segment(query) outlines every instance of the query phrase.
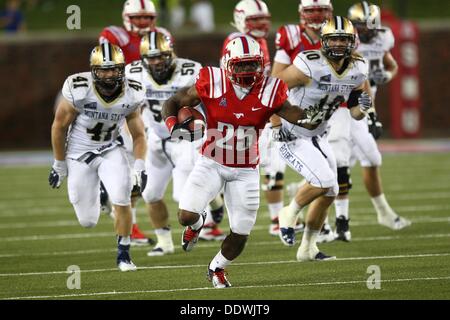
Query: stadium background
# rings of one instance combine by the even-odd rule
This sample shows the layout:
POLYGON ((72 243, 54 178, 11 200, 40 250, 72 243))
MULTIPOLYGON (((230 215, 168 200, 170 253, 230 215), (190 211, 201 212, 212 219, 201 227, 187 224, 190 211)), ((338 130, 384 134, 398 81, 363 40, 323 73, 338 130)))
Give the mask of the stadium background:
MULTIPOLYGON (((99 33, 103 27, 110 25, 122 25, 121 14, 123 0, 81 0, 77 1, 65 0, 22 0, 22 10, 25 15, 27 31, 23 33, 10 35, 0 34, 0 59, 2 103, 0 110, 0 150, 37 149, 50 147, 50 130, 54 100, 65 78, 72 73, 88 70, 88 58, 90 50, 97 42, 99 33), (77 4, 81 9, 81 30, 67 30, 66 21, 69 16, 65 11, 70 4, 77 4)), ((421 122, 422 126, 419 137, 448 137, 450 133, 450 110, 446 105, 450 99, 450 92, 447 88, 447 78, 449 73, 450 31, 450 5, 444 0, 432 0, 428 1, 414 0, 404 1, 392 0, 390 1, 374 1, 403 19, 410 20, 418 24, 420 32, 419 47, 419 63, 421 122)), ((204 64, 217 65, 223 38, 234 29, 228 24, 232 19, 232 11, 236 1, 225 1, 213 0, 215 15, 216 29, 213 33, 203 34, 196 32, 189 24, 177 30, 172 30, 176 40, 176 50, 179 56, 197 60, 204 64)), ((270 50, 274 53, 274 33, 280 25, 288 23, 298 23, 297 0, 271 0, 266 1, 274 18, 269 44, 270 50)), ((378 90, 378 112, 386 130, 384 138, 392 137, 391 123, 390 86, 378 90)), ((335 14, 345 15, 347 8, 355 1, 347 0, 334 1, 335 14)), ((163 14, 159 21, 159 25, 168 25, 163 14)), ((192 1, 183 1, 188 10, 192 1)), ((167 6, 173 6, 176 1, 170 0, 167 6)), ((6 0, 1 0, 0 9, 4 6, 6 0)))

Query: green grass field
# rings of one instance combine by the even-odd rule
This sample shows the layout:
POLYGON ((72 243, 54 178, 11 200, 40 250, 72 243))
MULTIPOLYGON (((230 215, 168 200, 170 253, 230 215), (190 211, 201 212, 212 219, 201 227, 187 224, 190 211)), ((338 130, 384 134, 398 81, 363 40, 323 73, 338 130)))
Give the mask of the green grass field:
MULTIPOLYGON (((146 257, 149 247, 132 249, 133 260, 140 269, 133 273, 121 273, 115 269, 115 242, 112 219, 102 216, 96 229, 86 230, 79 226, 64 189, 52 190, 47 184, 48 167, 0 167, 0 299, 168 299, 358 299, 450 299, 450 154, 421 154, 385 155, 382 173, 386 195, 397 212, 413 221, 413 225, 405 230, 393 231, 378 225, 371 203, 362 186, 359 167, 353 170, 353 188, 351 198, 351 228, 353 239, 351 243, 338 242, 320 245, 321 250, 338 257, 337 261, 300 263, 295 260, 296 248, 289 248, 282 245, 279 239, 268 235, 268 213, 263 200, 257 222, 244 252, 228 269, 229 279, 234 287, 216 291, 205 278, 206 266, 219 249, 220 242, 200 242, 192 252, 184 253, 178 244, 175 254, 162 257, 146 257), (81 289, 69 290, 66 285, 69 275, 66 271, 69 265, 78 265, 81 269, 81 289), (368 290, 366 282, 370 274, 366 272, 370 265, 378 265, 381 271, 381 289, 368 290)), ((176 220, 176 206, 168 196, 175 241, 179 243, 181 227, 176 220)), ((139 206, 138 219, 142 228, 151 230, 142 201, 139 206)), ((299 178, 289 171, 287 181, 294 182, 299 178)))

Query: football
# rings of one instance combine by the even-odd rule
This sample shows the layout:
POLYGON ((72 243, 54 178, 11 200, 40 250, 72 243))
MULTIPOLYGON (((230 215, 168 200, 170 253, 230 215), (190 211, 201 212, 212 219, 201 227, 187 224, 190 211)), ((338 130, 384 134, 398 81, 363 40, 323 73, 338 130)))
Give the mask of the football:
POLYGON ((181 123, 188 121, 188 127, 191 132, 198 131, 199 129, 201 133, 206 127, 205 119, 203 115, 197 110, 191 107, 189 107, 185 106, 180 109, 178 113, 178 122, 181 123))

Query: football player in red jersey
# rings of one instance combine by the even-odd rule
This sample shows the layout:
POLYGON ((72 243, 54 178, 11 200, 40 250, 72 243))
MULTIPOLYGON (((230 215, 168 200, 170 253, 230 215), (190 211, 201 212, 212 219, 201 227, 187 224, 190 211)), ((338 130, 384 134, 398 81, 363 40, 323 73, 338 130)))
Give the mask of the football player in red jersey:
MULTIPOLYGON (((260 165, 265 174, 265 181, 261 188, 265 191, 266 199, 271 220, 269 228, 269 233, 275 236, 278 236, 278 213, 283 207, 283 185, 285 166, 285 162, 279 157, 278 148, 275 146, 279 143, 271 140, 271 135, 270 124, 268 124, 266 129, 262 134, 260 139, 261 161, 260 165)), ((270 75, 271 69, 271 65, 269 51, 267 42, 267 38, 271 24, 271 16, 267 6, 263 1, 257 0, 242 0, 235 6, 232 25, 239 31, 231 34, 226 38, 223 45, 222 54, 223 56, 227 44, 234 38, 244 35, 250 36, 258 42, 264 55, 264 71, 266 76, 270 75)))
POLYGON ((158 31, 164 33, 172 38, 169 32, 164 28, 160 27, 156 27, 157 14, 153 2, 149 0, 127 0, 124 4, 122 15, 124 27, 114 26, 107 27, 100 33, 99 42, 107 41, 120 47, 124 53, 126 62, 127 64, 140 59, 140 43, 142 36, 150 31, 158 31))
POLYGON ((172 137, 191 137, 191 133, 185 124, 178 123, 177 112, 183 106, 193 107, 202 103, 207 122, 206 138, 199 158, 184 187, 180 200, 178 217, 181 224, 186 227, 182 237, 182 246, 185 251, 190 251, 194 247, 204 223, 204 210, 208 203, 212 199, 223 189, 230 226, 230 233, 223 242, 221 249, 208 265, 208 278, 217 289, 231 286, 223 271, 232 261, 240 255, 256 220, 257 211, 259 207, 259 158, 258 141, 261 131, 271 116, 276 114, 294 124, 315 123, 322 120, 324 112, 318 112, 307 117, 305 112, 296 106, 292 106, 287 100, 287 85, 278 79, 265 76, 263 69, 263 54, 258 43, 251 37, 241 36, 228 43, 221 64, 223 68, 205 67, 201 69, 195 85, 180 90, 163 104, 162 114, 172 137))
MULTIPOLYGON (((124 4, 122 14, 124 27, 114 26, 105 27, 99 37, 99 42, 102 43, 106 41, 118 46, 121 48, 124 54, 126 65, 141 58, 139 49, 142 36, 151 31, 156 30, 168 35, 172 38, 169 32, 165 29, 160 27, 156 27, 157 14, 153 2, 149 0, 127 0, 124 4)), ((132 202, 133 222, 131 240, 133 245, 140 245, 153 244, 154 240, 145 236, 139 228, 136 222, 136 205, 139 195, 134 192, 132 198, 132 202)), ((101 195, 102 211, 107 213, 111 210, 109 205, 108 194, 101 183, 101 195)), ((131 139, 125 126, 122 134, 127 150, 132 150, 132 145, 131 139)), ((133 154, 129 153, 130 157, 133 154)), ((133 162, 133 159, 128 159, 133 162)))
MULTIPOLYGON (((333 13, 333 8, 330 0, 301 0, 298 7, 299 17, 300 19, 299 24, 291 24, 285 25, 279 28, 276 35, 275 44, 277 50, 274 59, 272 74, 275 77, 292 64, 296 56, 301 52, 311 50, 317 50, 321 48, 320 39, 320 31, 322 24, 331 18, 333 13)), ((334 240, 334 235, 327 221, 326 222, 318 237, 318 242, 328 242, 334 240)), ((287 186, 288 193, 294 194, 297 190, 301 183, 293 183, 287 186)), ((274 128, 276 132, 281 125, 281 120, 275 116, 271 120, 273 129, 274 128)), ((304 215, 300 212, 299 217, 304 215)))

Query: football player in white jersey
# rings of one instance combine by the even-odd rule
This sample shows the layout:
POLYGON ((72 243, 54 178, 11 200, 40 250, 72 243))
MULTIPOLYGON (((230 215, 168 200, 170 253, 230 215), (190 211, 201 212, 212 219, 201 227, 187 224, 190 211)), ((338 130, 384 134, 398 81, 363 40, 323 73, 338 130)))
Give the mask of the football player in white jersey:
POLYGON ((327 122, 334 112, 343 102, 347 102, 352 117, 358 120, 364 119, 367 110, 372 106, 368 79, 368 65, 362 57, 354 53, 356 38, 354 27, 348 19, 338 16, 332 18, 321 27, 321 50, 312 50, 299 53, 291 66, 277 75, 291 87, 289 100, 292 104, 299 105, 309 113, 317 109, 324 111, 324 121, 314 126, 293 126, 283 120, 279 139, 286 141, 280 148, 281 155, 292 168, 305 178, 307 182, 298 191, 291 203, 280 212, 280 238, 285 245, 291 246, 295 245, 295 237, 294 228, 298 212, 305 206, 310 204, 306 220, 306 225, 301 244, 297 253, 297 260, 302 261, 335 259, 320 252, 316 244, 317 236, 326 218, 328 209, 338 192, 338 186, 336 174, 336 160, 326 137, 327 122))
MULTIPOLYGON (((332 118, 329 137, 329 141, 336 155, 338 167, 338 182, 340 187, 339 194, 335 202, 336 224, 335 236, 337 240, 351 241, 351 233, 349 229, 349 199, 348 194, 351 187, 350 172, 349 168, 358 160, 363 170, 363 180, 377 214, 378 222, 394 230, 398 230, 410 225, 410 221, 397 215, 388 203, 383 192, 379 168, 383 161, 375 140, 381 135, 382 124, 377 121, 376 113, 374 108, 368 112, 368 117, 362 121, 352 120, 345 108, 340 108, 332 118)), ((357 31, 359 41, 356 51, 369 61, 369 78, 373 96, 375 96, 378 85, 382 85, 388 82, 397 74, 398 68, 397 64, 390 52, 394 45, 394 38, 390 29, 381 25, 380 10, 378 6, 363 1, 350 7, 348 17, 354 25, 357 31)))
POLYGON ((115 227, 118 245, 117 266, 122 271, 135 271, 136 267, 131 260, 130 254, 131 212, 130 199, 132 187, 132 177, 126 155, 119 138, 119 129, 126 120, 134 143, 134 153, 136 160, 134 166, 136 181, 143 189, 146 183, 145 164, 146 145, 144 127, 140 113, 140 109, 144 102, 145 92, 141 83, 125 78, 125 65, 122 50, 118 47, 107 42, 93 48, 90 58, 91 72, 78 73, 68 77, 65 82, 62 91, 63 96, 57 108, 51 132, 52 145, 55 160, 49 178, 50 187, 58 188, 66 176, 68 177, 68 194, 80 224, 84 227, 91 228, 97 224, 100 215, 99 186, 101 179, 109 195, 116 214, 115 227))
POLYGON ((198 154, 200 145, 186 141, 172 139, 162 118, 161 112, 162 104, 179 89, 193 84, 201 67, 200 63, 190 60, 176 57, 173 50, 173 44, 170 38, 160 31, 151 31, 142 38, 140 45, 141 60, 132 63, 126 66, 126 78, 135 79, 144 85, 146 92, 147 107, 142 111, 147 133, 148 153, 146 166, 148 174, 153 178, 148 181, 146 188, 141 195, 148 206, 149 215, 157 237, 157 243, 153 249, 148 252, 148 256, 159 256, 175 252, 170 229, 168 209, 163 199, 168 184, 173 176, 173 199, 178 203, 181 190, 187 178, 193 167, 198 154))

